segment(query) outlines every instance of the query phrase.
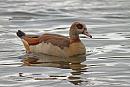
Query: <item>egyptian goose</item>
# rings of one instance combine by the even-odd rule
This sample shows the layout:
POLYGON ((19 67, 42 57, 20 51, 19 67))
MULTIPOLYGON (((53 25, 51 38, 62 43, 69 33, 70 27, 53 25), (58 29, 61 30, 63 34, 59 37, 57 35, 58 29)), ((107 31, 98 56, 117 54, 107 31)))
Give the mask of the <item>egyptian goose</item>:
POLYGON ((26 52, 43 53, 49 55, 61 57, 68 57, 82 54, 86 54, 86 50, 84 45, 81 41, 79 37, 79 34, 83 34, 91 38, 93 37, 88 33, 88 32, 85 24, 78 22, 74 22, 71 26, 69 32, 69 37, 64 36, 56 34, 51 34, 45 33, 45 34, 34 37, 30 36, 19 30, 18 29, 17 36, 20 37, 23 43, 25 48, 26 48, 26 52))

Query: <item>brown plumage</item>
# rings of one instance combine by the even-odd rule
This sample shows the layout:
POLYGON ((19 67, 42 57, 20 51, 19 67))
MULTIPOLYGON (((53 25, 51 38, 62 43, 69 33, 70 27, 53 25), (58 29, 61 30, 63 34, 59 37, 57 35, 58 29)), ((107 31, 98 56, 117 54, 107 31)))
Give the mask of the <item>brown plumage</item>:
POLYGON ((82 43, 79 37, 79 34, 83 34, 89 36, 91 38, 93 37, 87 32, 87 28, 86 28, 85 24, 78 22, 74 22, 71 26, 69 32, 69 37, 61 36, 63 35, 53 34, 44 34, 39 36, 35 36, 31 35, 33 36, 28 35, 23 32, 19 30, 18 29, 17 36, 21 38, 27 51, 32 52, 37 52, 44 53, 50 55, 58 56, 60 55, 69 56, 73 56, 79 54, 85 54, 85 47, 82 43), (56 51, 58 52, 55 52, 56 51))

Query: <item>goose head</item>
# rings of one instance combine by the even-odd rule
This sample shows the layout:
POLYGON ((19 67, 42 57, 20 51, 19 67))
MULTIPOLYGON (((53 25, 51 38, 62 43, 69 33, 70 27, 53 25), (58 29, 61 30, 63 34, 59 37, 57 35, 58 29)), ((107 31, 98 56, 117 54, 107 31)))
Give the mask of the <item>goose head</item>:
POLYGON ((83 34, 91 38, 92 38, 92 37, 87 30, 87 29, 86 25, 80 22, 75 22, 71 25, 69 33, 71 39, 72 38, 79 38, 79 34, 83 34))

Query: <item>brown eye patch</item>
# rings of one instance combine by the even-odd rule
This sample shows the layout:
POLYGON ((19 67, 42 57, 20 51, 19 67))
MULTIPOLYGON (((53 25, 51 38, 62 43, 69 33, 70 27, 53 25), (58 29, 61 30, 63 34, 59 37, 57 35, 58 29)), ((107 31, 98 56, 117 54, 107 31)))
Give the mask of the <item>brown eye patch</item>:
POLYGON ((83 25, 82 24, 78 24, 75 26, 79 29, 82 29, 83 27, 83 25))

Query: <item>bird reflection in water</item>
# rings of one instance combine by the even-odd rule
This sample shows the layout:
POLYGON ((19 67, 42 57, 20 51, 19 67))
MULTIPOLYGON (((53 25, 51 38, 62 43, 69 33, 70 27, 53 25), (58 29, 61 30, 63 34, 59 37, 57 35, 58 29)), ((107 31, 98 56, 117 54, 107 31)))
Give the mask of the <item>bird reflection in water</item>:
MULTIPOLYGON (((54 56, 52 56, 41 54, 32 53, 30 54, 26 54, 23 59, 23 61, 22 59, 23 65, 28 66, 33 66, 48 67, 52 67, 64 69, 69 69, 73 70, 69 73, 72 75, 68 76, 60 76, 52 75, 54 76, 49 76, 51 80, 52 79, 58 79, 60 77, 66 77, 66 78, 62 80, 66 80, 74 84, 75 85, 79 85, 83 82, 88 83, 88 81, 86 81, 86 77, 85 76, 84 78, 80 76, 85 74, 83 73, 86 72, 87 72, 87 65, 81 63, 84 62, 86 59, 86 55, 79 55, 67 58, 62 58, 54 56)), ((42 79, 45 80, 45 78, 42 79)))

